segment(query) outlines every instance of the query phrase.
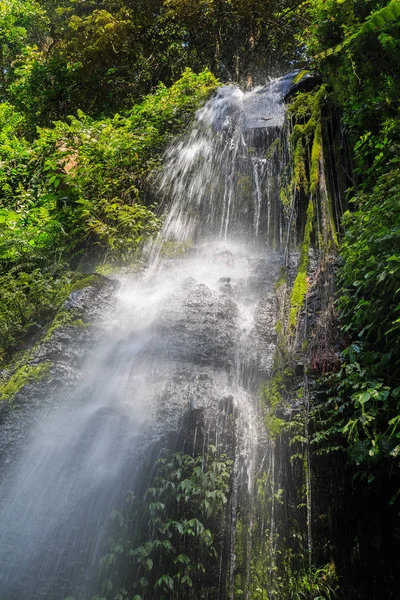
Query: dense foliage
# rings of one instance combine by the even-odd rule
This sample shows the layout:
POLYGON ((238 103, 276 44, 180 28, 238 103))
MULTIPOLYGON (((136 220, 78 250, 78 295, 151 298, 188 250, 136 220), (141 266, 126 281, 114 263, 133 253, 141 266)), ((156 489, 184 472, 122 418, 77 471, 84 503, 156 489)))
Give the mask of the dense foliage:
POLYGON ((146 239, 158 230, 160 222, 151 205, 156 199, 149 194, 148 175, 157 168, 164 148, 172 136, 184 130, 192 113, 216 85, 216 80, 207 70, 197 76, 187 69, 179 81, 168 89, 162 84, 140 104, 136 105, 123 117, 118 114, 108 119, 94 120, 80 111, 67 122, 57 121, 51 129, 41 129, 32 143, 23 136, 25 120, 9 103, 0 104, 0 158, 1 162, 0 181, 0 269, 1 287, 0 338, 4 351, 11 349, 21 340, 21 335, 35 323, 43 324, 69 293, 75 276, 71 269, 91 269, 98 262, 105 259, 126 263, 131 262, 146 239))
MULTIPOLYGON (((346 213, 343 222, 345 233, 340 252, 342 261, 338 274, 338 295, 337 306, 343 334, 348 346, 343 355, 343 369, 332 381, 331 417, 333 424, 330 433, 343 436, 349 456, 359 471, 372 481, 384 472, 394 475, 397 470, 399 446, 400 373, 399 350, 400 231, 399 210, 400 203, 398 157, 400 137, 399 86, 400 62, 400 3, 395 0, 388 2, 345 0, 341 2, 311 3, 310 12, 318 27, 309 30, 309 46, 325 80, 330 86, 332 99, 342 111, 342 120, 353 149, 353 188, 348 191, 351 210, 346 213)), ((400 491, 396 478, 393 482, 392 501, 400 491)))
MULTIPOLYGON (((323 379, 328 401, 315 403, 312 443, 317 452, 329 454, 342 449, 349 480, 355 478, 353 511, 358 510, 357 497, 369 498, 379 513, 399 502, 400 408, 400 183, 399 168, 400 130, 400 0, 126 0, 0 0, 0 361, 5 360, 51 319, 73 288, 80 272, 93 270, 101 261, 132 265, 144 243, 161 225, 149 179, 159 165, 163 150, 172 137, 181 134, 196 108, 204 102, 218 83, 217 77, 247 85, 264 81, 266 76, 299 67, 317 70, 323 82, 317 90, 296 96, 289 113, 296 123, 291 135, 293 167, 280 192, 284 209, 290 205, 292 192, 305 200, 301 226, 292 225, 304 233, 297 273, 289 297, 289 338, 293 341, 307 296, 310 247, 315 246, 325 255, 339 248, 336 303, 344 346, 336 373, 323 379), (324 153, 339 156, 346 151, 336 170, 347 185, 349 206, 342 223, 334 223, 331 191, 326 186, 325 229, 317 234, 316 222, 324 203, 318 197, 324 153), (340 117, 340 143, 329 123, 333 112, 340 117)), ((160 596, 177 597, 183 587, 191 598, 193 581, 205 575, 195 565, 199 555, 215 552, 207 519, 221 515, 225 505, 228 466, 210 458, 209 469, 200 475, 198 459, 177 454, 160 460, 156 484, 139 501, 146 523, 136 548, 117 544, 104 560, 104 569, 128 555, 131 572, 140 573, 137 589, 128 581, 129 592, 141 597, 152 583, 160 596), (155 553, 163 556, 169 569, 159 573, 153 566, 155 553), (190 536, 195 537, 195 559, 182 547, 190 536), (220 494, 209 496, 217 469, 220 494), (180 468, 185 477, 178 482, 176 474, 180 468), (161 535, 147 537, 148 528, 161 535), (180 506, 175 503, 179 490, 180 506)), ((293 573, 292 588, 309 590, 310 572, 293 573)), ((286 427, 273 411, 266 422, 277 439, 286 427)), ((383 516, 375 527, 381 545, 389 548, 392 533, 385 532, 383 516)), ((363 552, 362 534, 353 533, 351 559, 363 552)), ((368 509, 360 507, 359 523, 368 522, 368 509)))
POLYGON ((344 348, 338 372, 325 378, 322 382, 328 401, 314 403, 312 440, 316 462, 323 470, 328 463, 335 470, 335 461, 329 463, 328 455, 333 454, 343 471, 336 484, 346 500, 341 499, 349 514, 348 520, 339 515, 336 522, 347 523, 347 542, 333 531, 329 534, 342 553, 352 565, 353 574, 346 572, 346 579, 355 581, 356 590, 347 589, 348 596, 358 598, 360 593, 377 597, 396 597, 396 584, 398 533, 393 522, 398 511, 400 488, 399 452, 400 430, 400 355, 399 351, 400 285, 400 182, 398 161, 400 134, 399 90, 400 60, 400 3, 396 1, 329 1, 308 3, 308 10, 314 25, 307 28, 307 42, 309 50, 341 118, 342 130, 349 143, 349 154, 342 163, 351 187, 347 192, 350 210, 345 213, 342 225, 344 233, 339 250, 340 256, 336 275, 337 297, 336 305, 344 348), (318 456, 324 457, 324 466, 318 456))
POLYGON ((221 542, 231 474, 232 462, 226 456, 216 457, 216 448, 210 445, 208 455, 193 456, 180 452, 162 451, 155 464, 149 488, 138 499, 131 491, 127 496, 124 511, 114 510, 111 515, 114 530, 109 552, 100 559, 101 570, 107 577, 103 583, 102 597, 117 599, 123 598, 172 600, 181 598, 196 599, 215 597, 219 590, 217 548, 221 542), (123 580, 122 589, 117 588, 123 580))
POLYGON ((36 125, 47 125, 80 109, 93 116, 112 112, 127 107, 154 88, 161 79, 167 85, 178 79, 185 67, 202 70, 207 67, 226 80, 244 80, 255 75, 265 77, 267 71, 288 66, 295 51, 294 36, 299 26, 292 13, 299 3, 295 0, 274 0, 270 2, 234 0, 90 0, 81 3, 71 0, 5 0, 1 2, 0 39, 0 70, 3 77, 0 88, 0 98, 10 100, 26 115, 32 131, 36 125))

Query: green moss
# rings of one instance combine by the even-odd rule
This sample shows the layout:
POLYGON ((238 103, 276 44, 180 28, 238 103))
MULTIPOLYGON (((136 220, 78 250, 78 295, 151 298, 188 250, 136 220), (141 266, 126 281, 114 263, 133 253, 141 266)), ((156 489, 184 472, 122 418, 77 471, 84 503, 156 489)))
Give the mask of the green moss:
POLYGON ((101 277, 98 273, 92 273, 94 274, 87 275, 78 279, 79 280, 75 281, 71 287, 71 292, 86 288, 95 285, 97 285, 104 280, 101 277))
POLYGON ((70 324, 76 316, 75 312, 71 310, 61 309, 56 315, 47 331, 45 336, 43 339, 44 342, 48 341, 55 331, 65 326, 70 324))
POLYGON ((333 240, 336 247, 340 246, 339 245, 338 235, 334 218, 333 213, 332 199, 329 196, 328 201, 328 207, 329 219, 331 230, 333 240))
MULTIPOLYGON (((39 268, 29 271, 29 260, 27 257, 25 266, 27 271, 11 267, 12 263, 8 263, 4 259, 3 270, 8 266, 8 272, 0 275, 0 358, 1 362, 10 360, 15 353, 19 350, 30 345, 33 336, 37 334, 38 329, 34 325, 41 327, 44 323, 48 323, 65 300, 69 293, 70 287, 70 272, 61 274, 57 267, 53 273, 51 268, 39 268)), ((1 240, 7 248, 6 238, 1 240)))
POLYGON ((279 370, 266 384, 263 390, 263 395, 265 410, 265 414, 264 421, 266 429, 271 439, 275 439, 281 435, 285 431, 287 423, 284 419, 277 417, 277 411, 284 406, 284 398, 283 393, 285 389, 284 379, 282 374, 279 370))
POLYGON ((273 414, 267 414, 264 421, 266 430, 269 434, 270 438, 274 440, 282 434, 286 429, 287 424, 285 420, 277 417, 273 414))
POLYGON ((76 327, 82 329, 86 329, 90 327, 90 323, 85 323, 78 315, 78 311, 74 310, 62 309, 56 315, 47 331, 43 341, 48 341, 57 329, 67 326, 71 326, 76 327))
POLYGON ((319 167, 320 161, 322 154, 322 124, 320 119, 315 128, 313 143, 312 148, 311 160, 310 179, 310 191, 313 195, 316 193, 319 180, 319 167))
POLYGON ((303 141, 300 137, 297 141, 293 157, 294 167, 292 186, 299 192, 302 188, 306 193, 308 190, 308 182, 306 172, 305 153, 305 149, 303 141))
POLYGON ((307 217, 303 242, 301 249, 298 271, 293 287, 290 300, 289 326, 292 330, 296 327, 299 313, 304 303, 307 291, 307 273, 309 258, 310 238, 313 226, 314 208, 313 202, 311 199, 308 204, 307 217))
MULTIPOLYGON (((312 93, 307 93, 303 92, 297 94, 291 102, 288 107, 288 112, 289 116, 292 116, 297 124, 304 122, 310 118, 312 111, 312 104, 311 100, 312 96, 312 93)), ((300 129, 301 129, 302 125, 295 125, 300 129)))
POLYGON ((295 280, 293 287, 290 301, 291 305, 289 319, 289 323, 290 327, 294 329, 297 324, 298 315, 303 305, 307 290, 307 274, 303 271, 299 271, 295 280))
POLYGON ((71 322, 71 325, 78 328, 83 329, 87 329, 89 326, 90 328, 90 323, 85 323, 82 319, 78 318, 71 322))
POLYGON ((287 272, 285 267, 282 267, 280 273, 279 279, 276 282, 274 288, 275 286, 275 290, 278 290, 279 288, 287 283, 287 272))
POLYGON ((285 187, 281 187, 280 192, 280 199, 284 207, 286 207, 290 206, 291 201, 291 197, 288 189, 285 185, 285 187))
POLYGON ((7 382, 0 387, 0 401, 12 401, 16 394, 24 388, 28 384, 33 382, 42 380, 48 372, 51 364, 48 360, 47 362, 36 365, 32 365, 26 364, 21 367, 11 376, 7 382))
POLYGON ((292 141, 296 142, 299 138, 303 137, 305 124, 302 124, 296 123, 293 128, 293 130, 290 137, 291 141, 292 141))
POLYGON ((293 161, 294 166, 292 183, 298 191, 302 189, 307 192, 308 188, 314 194, 316 193, 319 180, 319 165, 322 153, 322 104, 326 96, 326 87, 323 85, 316 91, 298 94, 289 106, 289 112, 296 122, 291 135, 291 141, 294 146, 293 161), (309 172, 309 181, 307 180, 306 157, 306 150, 312 142, 311 156, 311 160, 309 172))
POLYGON ((271 159, 273 156, 276 150, 280 151, 281 149, 281 140, 279 137, 275 140, 274 140, 268 149, 266 156, 267 159, 271 159))
POLYGON ((298 84, 309 72, 309 70, 305 69, 303 69, 297 74, 293 81, 294 84, 298 84))

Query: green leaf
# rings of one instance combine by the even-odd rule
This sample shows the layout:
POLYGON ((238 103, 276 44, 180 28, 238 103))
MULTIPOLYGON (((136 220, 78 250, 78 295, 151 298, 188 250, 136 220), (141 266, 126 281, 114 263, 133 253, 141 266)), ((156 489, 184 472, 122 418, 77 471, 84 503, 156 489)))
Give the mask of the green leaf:
POLYGON ((186 575, 181 579, 182 584, 186 584, 185 583, 190 587, 194 586, 193 585, 192 579, 187 575, 186 575))
POLYGON ((158 579, 156 583, 156 587, 163 587, 173 591, 174 587, 174 583, 172 578, 168 575, 163 575, 158 579))

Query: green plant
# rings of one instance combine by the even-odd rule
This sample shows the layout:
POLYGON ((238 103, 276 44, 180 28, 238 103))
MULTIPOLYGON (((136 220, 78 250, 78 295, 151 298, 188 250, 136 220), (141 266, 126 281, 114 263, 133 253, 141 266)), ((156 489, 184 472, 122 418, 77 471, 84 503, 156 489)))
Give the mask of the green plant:
POLYGON ((0 320, 0 341, 3 352, 3 359, 13 349, 17 348, 23 339, 24 335, 32 331, 32 327, 43 325, 50 319, 66 298, 70 290, 70 277, 68 273, 60 274, 54 274, 36 269, 29 273, 22 271, 15 274, 11 273, 0 276, 0 299, 1 303, 0 320))
POLYGON ((35 327, 47 324, 66 298, 76 277, 72 271, 78 266, 84 254, 91 263, 100 262, 106 258, 110 265, 132 264, 146 240, 157 233, 161 223, 151 202, 152 194, 149 177, 160 165, 163 150, 173 136, 181 132, 197 107, 206 100, 218 82, 207 70, 197 75, 186 69, 180 79, 169 88, 161 84, 140 105, 136 105, 124 116, 95 120, 80 111, 67 122, 56 122, 52 129, 39 129, 33 143, 23 137, 27 119, 7 102, 0 105, 0 277, 1 284, 0 341, 5 358, 24 343, 24 339, 35 327))
POLYGON ((313 567, 311 572, 305 571, 300 571, 294 572, 289 570, 288 575, 286 596, 282 596, 290 600, 308 600, 311 598, 314 600, 332 600, 337 597, 338 585, 338 579, 334 563, 329 563, 319 568, 313 567))
POLYGON ((51 366, 51 362, 40 363, 42 364, 32 365, 26 364, 19 368, 4 384, 0 385, 0 401, 12 402, 17 393, 19 392, 28 384, 35 381, 41 381, 47 374, 51 366))
POLYGON ((123 596, 125 588, 134 597, 146 598, 150 593, 152 598, 199 598, 199 589, 205 592, 215 584, 206 568, 210 569, 210 563, 216 565, 215 536, 220 534, 219 520, 224 518, 229 482, 231 474, 231 462, 224 456, 217 458, 215 454, 216 449, 210 446, 208 455, 194 457, 183 453, 164 450, 156 463, 152 485, 145 492, 142 500, 138 500, 130 493, 127 498, 128 506, 125 517, 121 511, 114 510, 111 517, 119 534, 113 540, 109 553, 100 559, 100 569, 110 575, 102 589, 110 592, 113 587, 113 575, 123 564, 124 580, 123 587, 118 593, 123 596), (142 523, 134 538, 130 538, 129 522, 142 523))
POLYGON ((304 303, 307 292, 307 273, 309 261, 310 239, 313 226, 314 211, 313 200, 310 199, 307 211, 307 219, 305 227, 304 237, 301 249, 297 275, 293 285, 290 301, 289 326, 293 331, 297 325, 299 313, 304 303))

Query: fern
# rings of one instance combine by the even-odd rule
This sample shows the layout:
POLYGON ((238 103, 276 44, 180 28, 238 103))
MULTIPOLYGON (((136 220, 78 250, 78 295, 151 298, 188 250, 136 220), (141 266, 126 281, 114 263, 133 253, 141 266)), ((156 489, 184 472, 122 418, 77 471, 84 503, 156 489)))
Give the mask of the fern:
POLYGON ((378 37, 380 43, 389 61, 392 66, 396 67, 400 66, 400 41, 387 33, 383 32, 378 37))
POLYGON ((381 29, 386 26, 399 21, 400 17, 400 0, 391 0, 389 5, 373 13, 356 33, 352 35, 350 39, 354 39, 360 35, 381 29))
POLYGON ((350 44, 357 40, 360 36, 374 32, 378 32, 385 27, 397 23, 400 19, 400 0, 391 0, 391 2, 385 7, 371 14, 365 22, 353 34, 348 36, 345 40, 335 47, 330 48, 316 56, 315 58, 320 60, 337 54, 350 44))

